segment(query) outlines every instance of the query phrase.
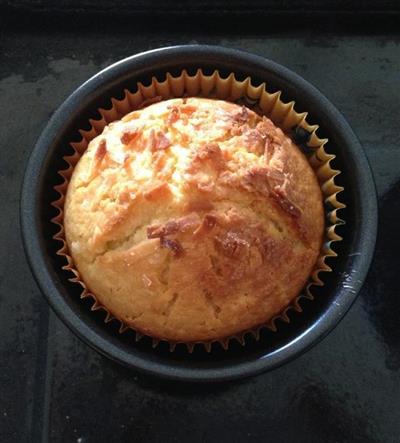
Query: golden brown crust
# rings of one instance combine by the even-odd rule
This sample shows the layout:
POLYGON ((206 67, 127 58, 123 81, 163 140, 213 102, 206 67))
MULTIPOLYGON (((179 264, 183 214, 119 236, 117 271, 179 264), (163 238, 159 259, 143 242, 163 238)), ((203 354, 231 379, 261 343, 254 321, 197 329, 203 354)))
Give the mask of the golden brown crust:
POLYGON ((115 317, 143 333, 166 340, 190 342, 220 339, 266 322, 288 305, 304 286, 319 254, 324 227, 321 191, 313 171, 300 151, 286 135, 269 120, 243 107, 223 101, 197 98, 162 101, 130 114, 106 127, 102 134, 91 142, 75 169, 67 193, 64 218, 66 237, 72 257, 86 285, 115 317))

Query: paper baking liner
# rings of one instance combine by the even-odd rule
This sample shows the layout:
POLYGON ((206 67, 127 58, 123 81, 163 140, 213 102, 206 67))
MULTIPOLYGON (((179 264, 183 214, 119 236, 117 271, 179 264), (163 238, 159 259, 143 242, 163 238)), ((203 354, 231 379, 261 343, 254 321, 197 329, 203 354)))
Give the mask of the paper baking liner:
MULTIPOLYGON (((63 207, 68 184, 75 166, 91 140, 101 133, 106 125, 121 118, 128 113, 155 101, 188 96, 196 96, 221 99, 242 104, 255 111, 268 117, 289 136, 299 131, 308 138, 300 147, 305 148, 309 162, 318 178, 323 195, 326 210, 325 234, 320 255, 316 262, 315 267, 304 290, 279 314, 275 316, 266 323, 226 338, 205 342, 184 343, 190 353, 196 344, 202 344, 209 353, 213 343, 218 343, 226 350, 231 340, 237 340, 240 344, 245 345, 246 334, 251 334, 257 341, 263 327, 277 332, 278 327, 276 323, 278 319, 290 323, 289 311, 302 312, 301 302, 302 298, 313 299, 312 288, 316 286, 323 286, 322 273, 332 271, 326 261, 328 257, 337 257, 332 244, 343 239, 335 231, 337 226, 345 222, 338 217, 338 210, 346 206, 338 200, 337 195, 344 189, 335 183, 335 177, 341 172, 332 168, 331 163, 335 156, 324 149, 329 139, 322 139, 317 136, 318 125, 311 125, 307 120, 307 112, 299 113, 295 110, 295 102, 284 103, 281 99, 281 92, 268 93, 266 83, 254 86, 249 76, 242 81, 237 80, 233 73, 224 78, 216 70, 210 75, 206 75, 200 69, 192 76, 185 69, 176 77, 167 73, 164 80, 160 81, 153 77, 150 84, 137 83, 135 93, 125 89, 122 100, 110 98, 110 109, 98 109, 101 119, 89 119, 90 130, 79 130, 82 140, 70 144, 74 151, 72 155, 62 157, 69 167, 58 172, 64 181, 54 189, 59 193, 59 198, 51 204, 58 210, 58 215, 51 220, 60 228, 53 238, 61 242, 62 246, 56 253, 66 258, 67 263, 62 269, 72 272, 74 276, 68 280, 74 283, 79 284, 82 288, 81 298, 90 297, 93 301, 92 310, 105 310, 105 324, 115 319, 120 323, 120 334, 130 328, 134 330, 137 342, 143 335, 113 316, 96 298, 87 288, 74 264, 65 239, 63 223, 63 207)), ((153 348, 159 344, 159 339, 152 337, 153 348)), ((178 343, 168 342, 172 352, 178 343)))

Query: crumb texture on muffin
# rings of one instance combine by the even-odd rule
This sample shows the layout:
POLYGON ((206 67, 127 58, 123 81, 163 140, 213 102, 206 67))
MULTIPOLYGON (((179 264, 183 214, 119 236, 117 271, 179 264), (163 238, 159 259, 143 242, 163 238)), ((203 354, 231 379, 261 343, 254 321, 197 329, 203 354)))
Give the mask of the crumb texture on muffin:
POLYGON ((76 267, 88 288, 108 311, 124 323, 145 334, 170 341, 204 341, 220 339, 266 322, 288 305, 299 293, 306 282, 320 253, 324 224, 321 190, 314 173, 304 156, 288 137, 268 119, 246 108, 226 101, 198 98, 165 100, 130 113, 121 120, 110 124, 93 140, 76 166, 68 188, 64 211, 64 224, 67 243, 76 267))

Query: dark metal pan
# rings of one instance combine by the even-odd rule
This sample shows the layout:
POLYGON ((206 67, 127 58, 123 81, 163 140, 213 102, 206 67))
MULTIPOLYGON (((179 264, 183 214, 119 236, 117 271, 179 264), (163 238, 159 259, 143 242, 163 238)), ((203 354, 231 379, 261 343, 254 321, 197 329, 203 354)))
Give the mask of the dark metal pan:
POLYGON ((123 60, 105 69, 80 86, 55 112, 36 144, 26 170, 21 199, 21 221, 25 249, 33 273, 43 293, 54 310, 70 329, 88 344, 109 358, 137 370, 172 379, 191 381, 217 381, 240 378, 275 368, 307 350, 327 334, 343 317, 354 301, 362 285, 372 259, 377 229, 377 205, 373 178, 364 153, 356 137, 343 117, 329 101, 314 87, 295 73, 267 59, 241 51, 213 46, 191 45, 164 48, 139 54, 123 60), (297 111, 308 111, 308 122, 320 125, 319 135, 330 139, 327 150, 337 155, 333 165, 342 171, 337 181, 346 189, 339 197, 348 207, 340 213, 347 223, 338 230, 345 239, 334 247, 339 256, 331 260, 332 273, 324 274, 325 285, 317 293, 314 301, 303 302, 303 314, 293 313, 290 323, 278 323, 278 332, 263 330, 259 342, 249 337, 246 347, 234 342, 227 351, 215 344, 210 354, 198 346, 191 355, 182 344, 172 354, 165 343, 153 349, 149 340, 145 338, 136 343, 133 332, 119 334, 117 323, 104 324, 104 313, 90 311, 90 302, 79 298, 79 288, 68 280, 69 274, 61 269, 64 261, 55 254, 60 245, 52 237, 57 230, 50 220, 55 214, 50 203, 58 196, 52 189, 60 181, 56 172, 66 166, 61 157, 70 152, 69 143, 79 139, 78 129, 88 128, 88 119, 96 116, 98 107, 109 107, 111 97, 121 98, 124 88, 132 89, 138 80, 148 84, 153 76, 162 79, 166 72, 177 73, 184 68, 192 72, 200 68, 209 73, 215 69, 226 74, 234 72, 239 79, 251 76, 253 83, 266 82, 269 91, 281 90, 283 101, 295 100, 297 111))

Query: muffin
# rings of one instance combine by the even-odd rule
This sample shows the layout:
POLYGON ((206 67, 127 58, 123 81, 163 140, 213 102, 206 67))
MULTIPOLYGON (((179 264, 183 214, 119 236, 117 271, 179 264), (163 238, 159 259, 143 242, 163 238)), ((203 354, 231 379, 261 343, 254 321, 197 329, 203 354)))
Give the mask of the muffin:
POLYGON ((318 181, 307 160, 293 141, 269 120, 244 107, 226 101, 201 98, 164 100, 128 114, 121 120, 111 123, 92 141, 74 169, 68 188, 64 208, 64 225, 67 244, 80 277, 102 306, 125 325, 152 337, 173 342, 201 342, 221 340, 265 323, 278 314, 296 298, 306 283, 320 254, 324 228, 322 196, 318 181))

